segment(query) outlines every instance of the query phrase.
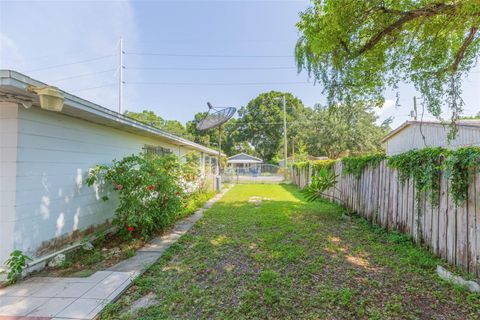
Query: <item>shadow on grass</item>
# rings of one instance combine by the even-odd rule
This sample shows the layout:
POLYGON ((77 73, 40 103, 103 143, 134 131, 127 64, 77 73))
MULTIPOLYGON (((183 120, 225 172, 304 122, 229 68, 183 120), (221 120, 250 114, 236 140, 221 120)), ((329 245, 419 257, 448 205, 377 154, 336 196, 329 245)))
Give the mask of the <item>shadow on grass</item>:
POLYGON ((414 245, 409 238, 394 232, 389 233, 357 216, 344 216, 342 207, 326 201, 307 203, 298 189, 294 185, 258 186, 239 185, 211 208, 192 230, 166 251, 161 260, 136 282, 136 286, 109 311, 104 312, 103 319, 207 318, 230 319, 259 318, 264 319, 339 318, 343 319, 426 318, 473 319, 480 314, 480 298, 438 281, 433 269, 440 261, 427 251, 414 245), (159 299, 157 304, 130 316, 126 311, 131 301, 149 292, 155 293, 159 299), (251 196, 270 198, 258 204, 247 202, 251 196))

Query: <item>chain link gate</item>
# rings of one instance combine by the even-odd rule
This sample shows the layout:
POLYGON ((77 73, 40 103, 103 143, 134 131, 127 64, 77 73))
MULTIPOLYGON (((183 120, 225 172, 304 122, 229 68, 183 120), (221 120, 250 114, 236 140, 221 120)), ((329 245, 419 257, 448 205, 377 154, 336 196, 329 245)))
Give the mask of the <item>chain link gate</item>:
POLYGON ((254 164, 246 168, 242 168, 228 167, 222 170, 222 181, 228 183, 278 183, 285 182, 284 168, 275 165, 267 164, 254 164))

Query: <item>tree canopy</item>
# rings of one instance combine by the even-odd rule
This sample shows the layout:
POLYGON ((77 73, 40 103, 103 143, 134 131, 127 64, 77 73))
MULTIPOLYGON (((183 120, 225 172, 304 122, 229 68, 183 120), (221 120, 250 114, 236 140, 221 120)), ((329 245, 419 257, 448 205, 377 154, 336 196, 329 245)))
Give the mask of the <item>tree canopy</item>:
POLYGON ((247 142, 252 145, 257 155, 267 162, 274 160, 281 149, 283 145, 283 97, 285 94, 287 121, 288 124, 287 131, 289 139, 294 139, 298 133, 298 126, 293 126, 300 118, 302 114, 307 111, 301 100, 295 97, 290 93, 285 93, 274 91, 266 93, 263 93, 250 101, 246 106, 241 108, 238 112, 239 118, 238 122, 239 138, 247 142))
MULTIPOLYGON (((262 158, 266 162, 275 163, 278 159, 283 158, 283 99, 285 95, 286 103, 288 147, 288 156, 295 156, 296 160, 307 159, 309 155, 336 158, 343 154, 361 154, 381 151, 380 139, 388 132, 388 125, 380 126, 376 124, 377 118, 371 107, 367 107, 362 103, 340 104, 328 107, 316 106, 312 109, 303 105, 302 101, 290 93, 271 91, 259 95, 248 102, 246 106, 240 108, 238 112, 238 118, 232 118, 222 126, 221 135, 222 151, 229 156, 243 152, 262 158)), ((213 129, 202 131, 197 131, 196 126, 199 121, 205 118, 207 112, 200 112, 195 115, 193 120, 187 122, 186 128, 177 120, 165 120, 151 111, 145 110, 139 113, 126 111, 127 116, 169 132, 189 139, 214 149, 218 149, 218 129, 213 129)))
POLYGON ((359 103, 350 105, 335 105, 328 107, 316 106, 312 120, 307 124, 305 129, 308 133, 307 144, 307 150, 310 155, 319 156, 327 156, 332 159, 335 159, 342 155, 356 155, 370 153, 377 153, 382 151, 381 140, 389 131, 389 123, 388 119, 381 127, 376 124, 377 117, 371 108, 368 108, 359 103))
POLYGON ((296 59, 299 71, 306 69, 323 87, 330 104, 363 100, 375 105, 383 104, 383 91, 388 87, 395 88, 401 82, 412 83, 425 99, 427 110, 436 117, 440 117, 442 107, 447 106, 452 110, 452 120, 456 120, 462 112, 461 87, 461 79, 477 62, 480 45, 478 28, 480 27, 480 0, 446 1, 418 0, 372 0, 364 1, 342 0, 313 0, 313 6, 301 13, 301 19, 297 26, 301 34, 296 46, 296 59))
POLYGON ((190 139, 193 137, 188 133, 184 126, 179 121, 175 120, 166 120, 161 117, 157 115, 152 111, 148 110, 144 110, 138 113, 136 112, 126 111, 124 114, 129 117, 139 121, 150 125, 173 134, 190 139))

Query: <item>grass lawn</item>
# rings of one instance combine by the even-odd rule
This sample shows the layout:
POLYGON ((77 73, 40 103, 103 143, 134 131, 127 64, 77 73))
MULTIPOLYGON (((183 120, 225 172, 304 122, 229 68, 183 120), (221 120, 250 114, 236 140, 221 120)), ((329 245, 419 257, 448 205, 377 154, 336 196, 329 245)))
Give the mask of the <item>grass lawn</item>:
POLYGON ((480 319, 480 295, 471 293, 443 282, 436 276, 435 267, 441 262, 425 250, 412 245, 408 238, 397 233, 388 233, 360 218, 343 216, 341 207, 326 202, 306 203, 301 194, 294 186, 284 185, 237 185, 201 219, 194 228, 167 251, 163 258, 146 273, 115 304, 108 306, 101 319, 341 319, 480 319), (128 311, 133 301, 146 294, 156 295, 157 303, 132 313, 128 311), (250 201, 252 197, 263 197, 261 204, 250 201))

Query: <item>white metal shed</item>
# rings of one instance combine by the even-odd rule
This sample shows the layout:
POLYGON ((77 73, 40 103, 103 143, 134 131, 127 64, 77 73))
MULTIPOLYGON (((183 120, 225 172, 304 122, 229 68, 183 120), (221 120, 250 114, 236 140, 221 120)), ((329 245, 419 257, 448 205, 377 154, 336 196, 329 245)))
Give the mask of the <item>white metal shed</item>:
POLYGON ((389 133, 382 141, 386 146, 386 155, 392 155, 402 153, 414 149, 421 149, 427 147, 441 147, 453 149, 465 146, 480 146, 480 120, 462 120, 457 122, 458 132, 454 140, 448 141, 449 123, 443 123, 439 121, 407 121, 400 126, 389 133))

